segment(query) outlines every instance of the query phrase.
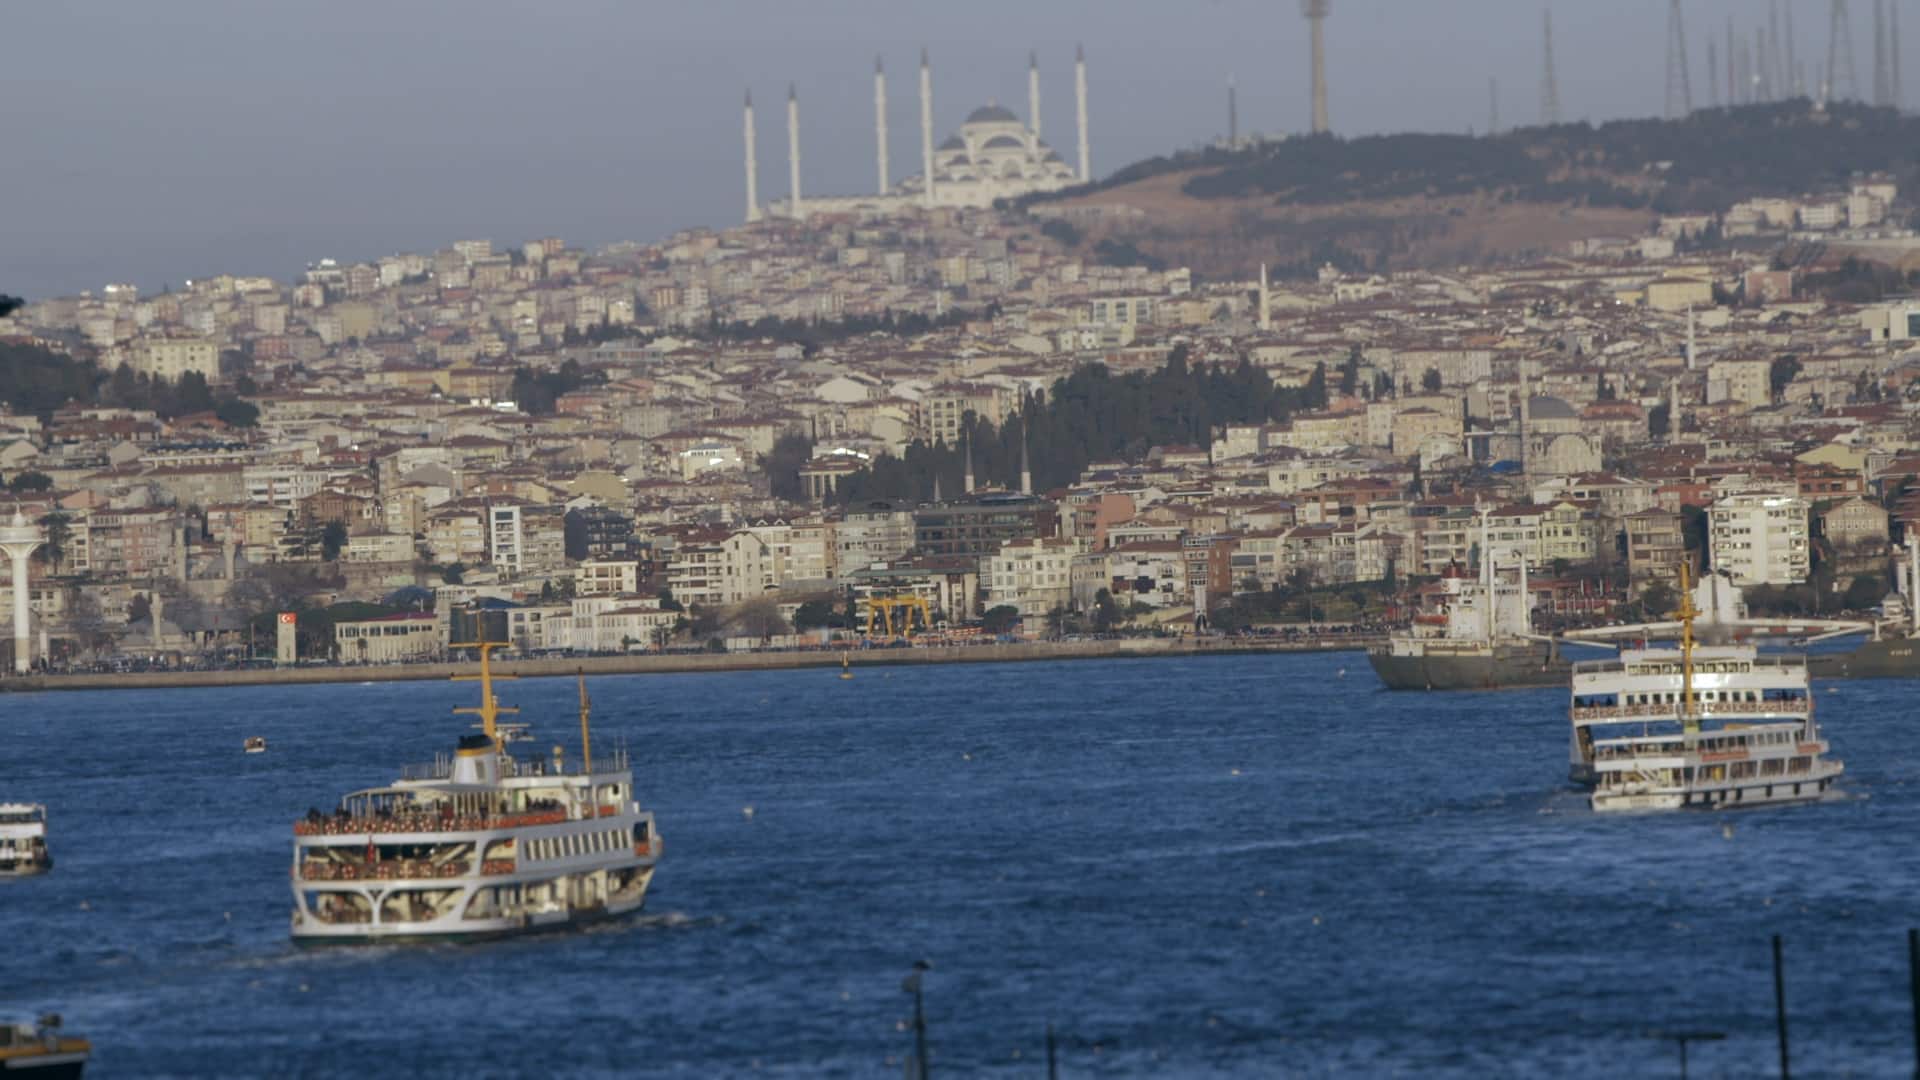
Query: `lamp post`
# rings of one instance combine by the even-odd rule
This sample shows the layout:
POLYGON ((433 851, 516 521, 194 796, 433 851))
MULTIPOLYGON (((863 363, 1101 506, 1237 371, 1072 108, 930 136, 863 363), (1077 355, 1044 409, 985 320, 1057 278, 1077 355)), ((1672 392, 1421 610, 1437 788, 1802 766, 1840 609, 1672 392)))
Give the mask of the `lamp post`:
POLYGON ((924 972, 931 969, 931 963, 923 959, 915 962, 912 972, 903 980, 902 989, 913 996, 914 1002, 915 1068, 912 1080, 929 1080, 929 1070, 926 1037, 926 1028, 923 1003, 922 977, 924 972))

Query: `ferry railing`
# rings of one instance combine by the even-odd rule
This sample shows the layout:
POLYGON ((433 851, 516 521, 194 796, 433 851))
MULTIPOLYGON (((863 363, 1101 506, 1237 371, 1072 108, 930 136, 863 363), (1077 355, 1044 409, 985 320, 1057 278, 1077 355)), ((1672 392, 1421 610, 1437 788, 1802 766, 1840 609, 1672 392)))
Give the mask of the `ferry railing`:
POLYGON ((438 864, 422 859, 403 860, 379 860, 369 863, 339 863, 314 860, 303 862, 299 869, 299 879, 310 881, 434 879, 464 877, 470 872, 472 864, 466 860, 438 864))
MULTIPOLYGON (((1696 702, 1694 709, 1696 715, 1703 717, 1804 717, 1812 711, 1812 698, 1755 702, 1696 702)), ((1678 716, 1678 706, 1672 703, 1608 706, 1575 706, 1571 711, 1574 721, 1591 721, 1615 719, 1670 719, 1678 716)))
POLYGON ((563 823, 570 820, 566 810, 557 808, 500 815, 445 815, 421 813, 374 817, 327 815, 295 822, 294 833, 298 836, 438 833, 501 830, 563 823))

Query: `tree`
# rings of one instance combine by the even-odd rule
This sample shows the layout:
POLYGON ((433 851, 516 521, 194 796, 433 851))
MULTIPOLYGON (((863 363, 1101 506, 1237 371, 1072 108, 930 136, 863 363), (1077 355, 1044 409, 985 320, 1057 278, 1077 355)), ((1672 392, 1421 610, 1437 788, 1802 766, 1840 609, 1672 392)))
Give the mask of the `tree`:
POLYGON ((18 297, 4 294, 0 294, 0 318, 5 318, 24 305, 25 301, 18 297))
POLYGON ((1680 598, 1676 590, 1663 581, 1656 580, 1648 585, 1642 592, 1639 601, 1643 614, 1645 621, 1663 621, 1679 606, 1680 598))
POLYGON ((816 598, 802 603, 796 611, 793 623, 796 630, 803 631, 824 627, 829 628, 841 625, 840 615, 834 603, 829 599, 816 598))
POLYGON ((65 514, 54 512, 40 518, 38 522, 45 531, 46 540, 42 549, 42 554, 52 568, 55 575, 58 575, 66 553, 66 545, 71 536, 69 525, 71 519, 65 514))
POLYGON ((131 624, 148 618, 151 614, 151 602, 149 596, 144 593, 136 593, 130 598, 127 608, 127 621, 131 624))
POLYGON ((1670 432, 1670 407, 1668 403, 1662 402, 1648 411, 1649 438, 1660 438, 1668 436, 1670 432))
POLYGON ((1443 377, 1437 368, 1429 368, 1422 374, 1421 385, 1426 392, 1437 392, 1443 388, 1443 377))
POLYGON ((988 633, 998 635, 1010 632, 1022 619, 1018 608, 1008 605, 999 605, 988 609, 984 614, 982 622, 984 630, 988 633))
POLYGON ((768 477, 770 494, 773 498, 790 503, 802 503, 807 501, 807 494, 799 474, 801 469, 811 459, 814 447, 813 440, 803 434, 791 433, 777 439, 770 452, 761 459, 762 472, 768 477))
POLYGON ((1775 358, 1770 365, 1769 372, 1770 393, 1773 400, 1778 401, 1786 388, 1801 370, 1802 366, 1796 357, 1790 355, 1775 358))
POLYGON ((464 573, 466 568, 463 562, 456 561, 442 568, 442 576, 444 584, 462 584, 464 573))
POLYGON ((51 489, 53 485, 52 477, 32 469, 15 474, 7 486, 13 493, 43 492, 51 489))
POLYGON ((226 397, 216 404, 214 411, 217 418, 232 427, 249 428, 257 426, 259 414, 258 406, 236 397, 226 397))
POLYGON ((657 599, 663 611, 679 612, 685 611, 683 605, 675 599, 670 587, 662 586, 657 593, 657 599))
POLYGON ((1853 577, 1843 595, 1843 606, 1850 611, 1864 611, 1878 605, 1886 596, 1886 587, 1879 575, 1869 574, 1861 574, 1853 577))
POLYGON ((761 598, 747 601, 739 605, 733 612, 726 624, 740 636, 754 638, 764 641, 791 633, 792 629, 780 613, 778 606, 773 600, 761 598))
POLYGON ((335 562, 348 541, 348 530, 344 522, 336 519, 326 523, 321 532, 321 549, 323 562, 335 562))
POLYGON ((1109 589, 1103 587, 1096 592, 1093 615, 1093 623, 1096 631, 1102 633, 1111 632, 1119 623, 1121 615, 1109 589))

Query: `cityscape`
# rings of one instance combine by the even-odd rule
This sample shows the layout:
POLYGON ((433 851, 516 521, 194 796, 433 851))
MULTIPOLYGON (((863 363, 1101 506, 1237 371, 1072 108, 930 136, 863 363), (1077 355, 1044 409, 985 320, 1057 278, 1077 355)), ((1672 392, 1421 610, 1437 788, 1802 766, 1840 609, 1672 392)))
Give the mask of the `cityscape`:
POLYGON ((0 771, 0 923, 29 939, 24 982, 0 994, 0 1066, 42 1076, 335 1073, 738 1074, 1499 1075, 1656 1073, 1759 1074, 1800 1059, 1817 1072, 1884 1074, 1920 1061, 1913 895, 1914 756, 1899 727, 1920 652, 1920 125, 1901 86, 1900 0, 1637 5, 1665 63, 1662 115, 1576 120, 1565 4, 1528 12, 1538 111, 1487 81, 1486 115, 1454 132, 1346 133, 1343 0, 1281 5, 1299 94, 1291 133, 1257 132, 1238 77, 1220 71, 1219 131, 1129 162, 1109 156, 1132 71, 1094 46, 1010 53, 1025 101, 965 100, 969 71, 939 41, 844 76, 872 98, 869 182, 813 189, 815 139, 839 153, 868 118, 814 113, 811 86, 765 70, 727 106, 738 220, 611 242, 498 228, 411 251, 316 254, 299 270, 105 281, 68 295, 0 280, 0 714, 16 747, 0 771), (258 994, 257 1028, 165 1033, 141 1012, 140 993, 210 1029, 258 994), (499 1059, 426 1031, 477 1011, 512 1034, 499 1059), (513 1013, 515 992, 573 972, 587 988, 513 1013), (310 944, 381 946, 343 965, 310 944), (154 873, 137 888, 117 876, 131 851, 154 873))

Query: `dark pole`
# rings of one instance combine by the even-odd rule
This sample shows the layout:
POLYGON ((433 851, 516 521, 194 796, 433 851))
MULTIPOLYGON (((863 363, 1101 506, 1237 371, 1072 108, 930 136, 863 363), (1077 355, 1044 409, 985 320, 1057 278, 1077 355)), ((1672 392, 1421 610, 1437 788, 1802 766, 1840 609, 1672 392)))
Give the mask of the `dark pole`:
POLYGON ((922 990, 917 980, 914 987, 915 1007, 914 1023, 915 1029, 916 1055, 919 1065, 917 1080, 929 1080, 929 1072, 922 990))
POLYGON ((1781 1080, 1790 1080, 1789 1038, 1784 985, 1784 973, 1781 935, 1775 934, 1772 938, 1772 950, 1780 1072, 1781 1080))
POLYGON ((1688 1070, 1687 1039, 1683 1037, 1678 1040, 1679 1045, 1680 1065, 1680 1080, 1688 1080, 1688 1070))
POLYGON ((1915 1039, 1915 1076, 1920 1079, 1920 930, 1910 929, 1908 935, 1910 974, 1910 991, 1915 1039))
POLYGON ((1047 1072, 1048 1080, 1058 1080, 1056 1041, 1053 1025, 1049 1021, 1046 1027, 1046 1042, 1047 1072))

